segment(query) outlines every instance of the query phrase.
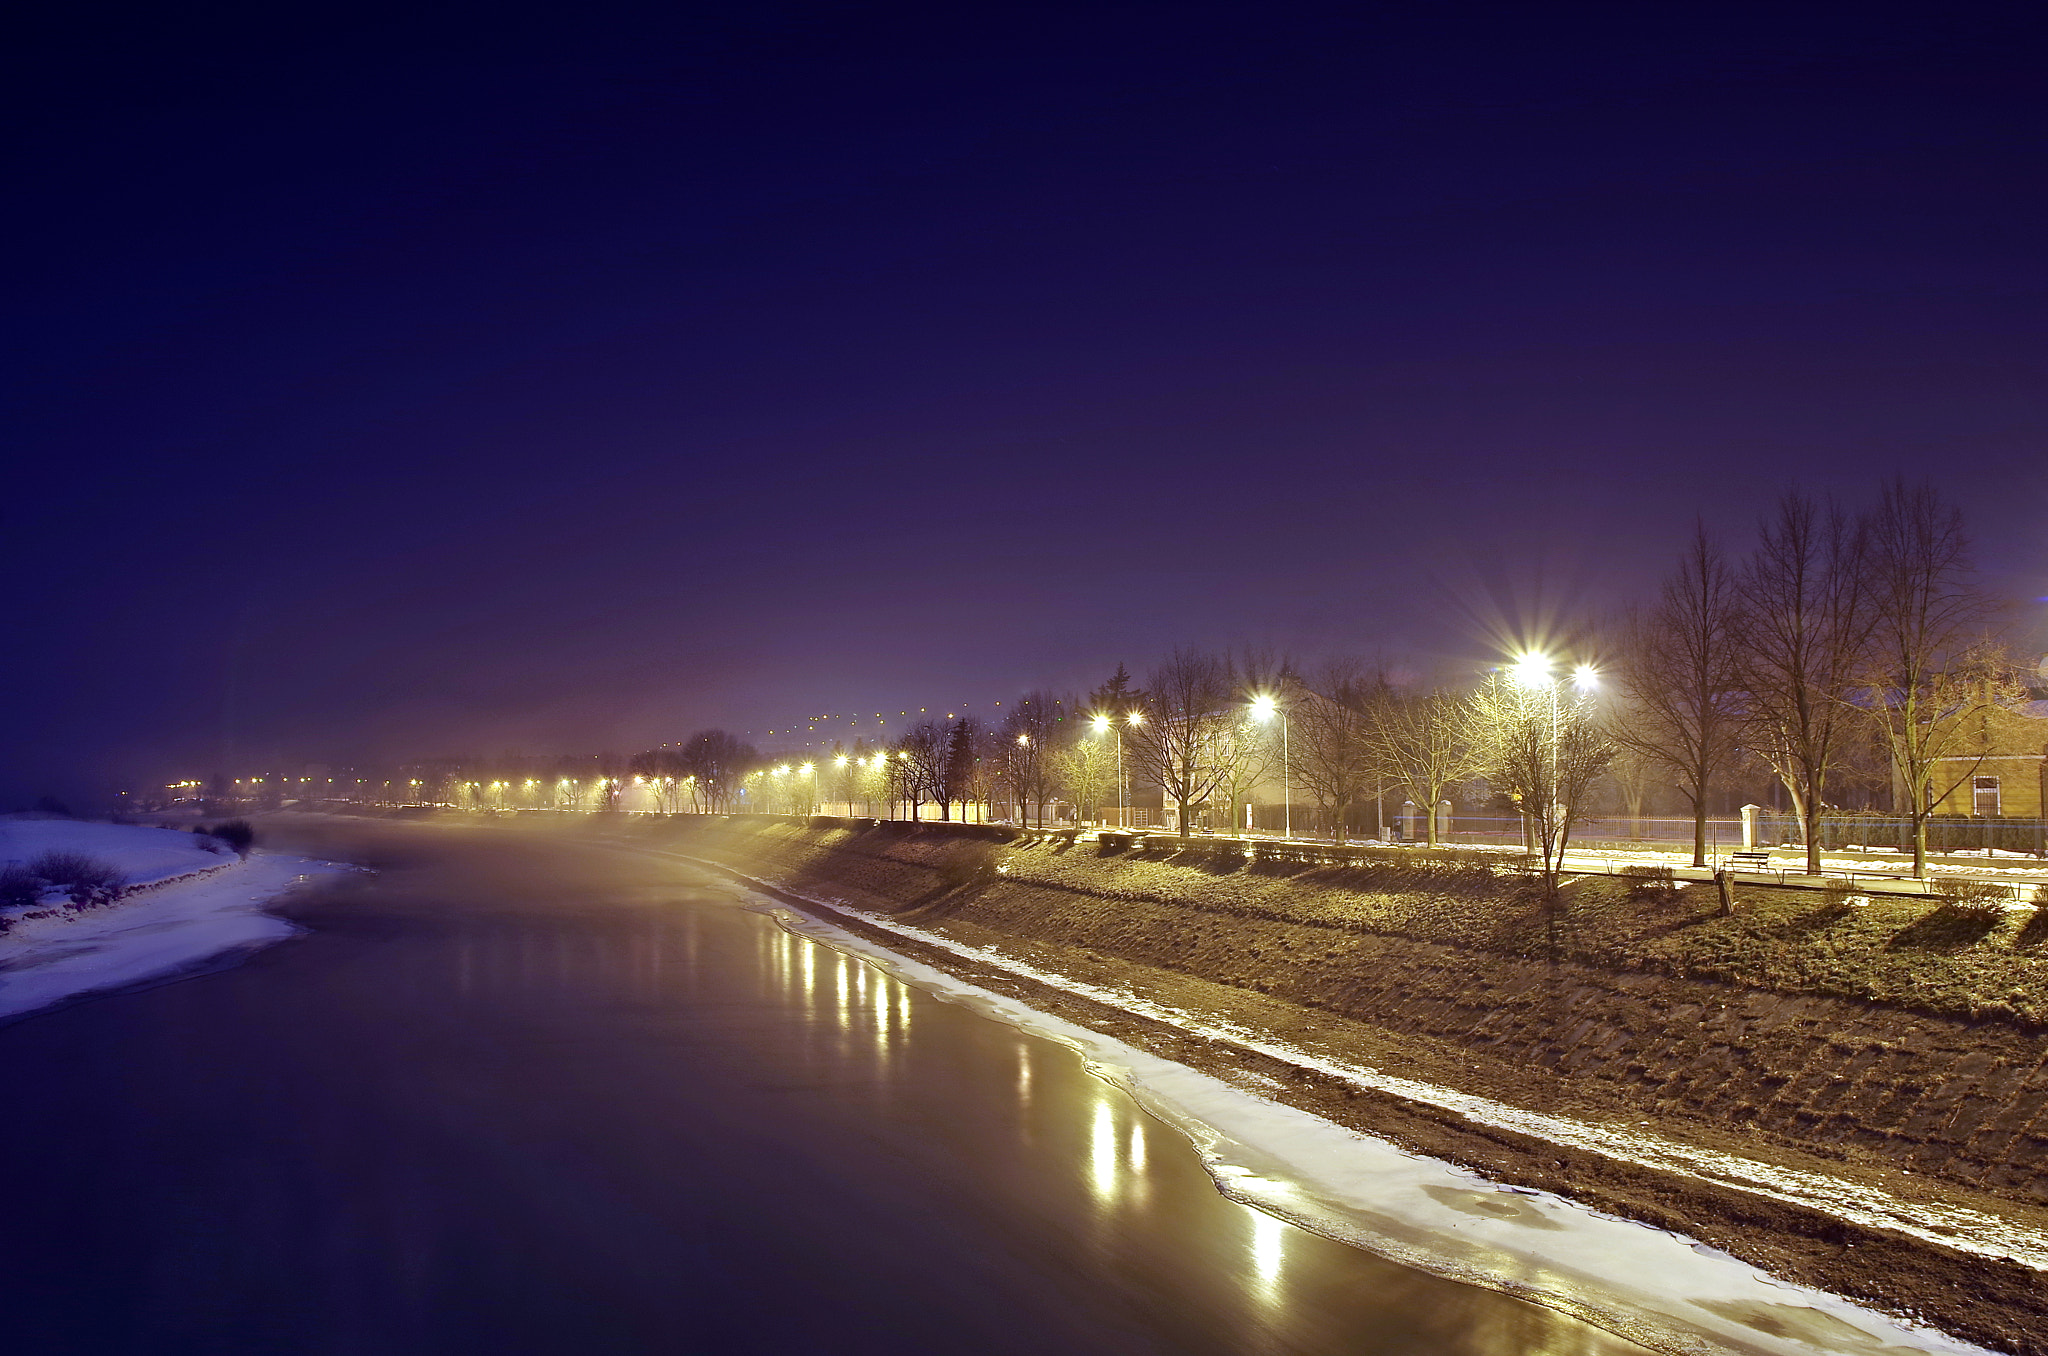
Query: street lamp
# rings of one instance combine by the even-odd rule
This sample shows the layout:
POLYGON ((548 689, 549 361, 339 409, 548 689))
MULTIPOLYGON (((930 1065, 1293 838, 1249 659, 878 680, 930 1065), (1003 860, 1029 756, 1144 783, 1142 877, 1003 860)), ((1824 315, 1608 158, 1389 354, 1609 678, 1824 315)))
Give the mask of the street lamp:
MULTIPOLYGON (((1120 732, 1116 732, 1116 745, 1117 776, 1119 791, 1119 827, 1121 827, 1122 805, 1122 762, 1120 732)), ((1096 734, 1112 731, 1112 722, 1107 714, 1097 714, 1091 719, 1096 734)))
MULTIPOLYGON (((1114 731, 1116 743, 1116 757, 1119 798, 1118 807, 1118 828, 1126 827, 1126 787, 1121 738, 1121 728, 1117 728, 1108 714, 1097 714, 1091 719, 1096 733, 1114 731)), ((1125 723, 1133 727, 1143 725, 1142 713, 1136 711, 1126 712, 1125 723)))
MULTIPOLYGON (((1553 677, 1554 661, 1548 656, 1533 651, 1517 657, 1510 669, 1516 683, 1526 690, 1543 689, 1547 695, 1550 709, 1550 758, 1548 796, 1551 808, 1549 834, 1555 834, 1563 811, 1559 802, 1561 718, 1559 691, 1563 680, 1553 677)), ((1599 671, 1591 663, 1580 663, 1574 667, 1570 680, 1581 701, 1588 697, 1599 687, 1599 671)))
POLYGON ((1267 722, 1277 712, 1281 719, 1283 739, 1283 836, 1291 841, 1291 782, 1289 766, 1288 731, 1287 713, 1270 693, 1255 696, 1251 704, 1254 717, 1262 723, 1267 722))

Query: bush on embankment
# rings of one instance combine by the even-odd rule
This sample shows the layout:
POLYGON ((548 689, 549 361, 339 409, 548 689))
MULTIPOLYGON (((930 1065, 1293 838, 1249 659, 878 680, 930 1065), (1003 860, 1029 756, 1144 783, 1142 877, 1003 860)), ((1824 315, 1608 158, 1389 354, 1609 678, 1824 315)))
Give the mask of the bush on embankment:
POLYGON ((121 873, 103 861, 85 854, 65 851, 46 851, 27 863, 26 873, 43 881, 46 889, 62 890, 76 907, 90 907, 108 903, 120 898, 126 883, 121 873))

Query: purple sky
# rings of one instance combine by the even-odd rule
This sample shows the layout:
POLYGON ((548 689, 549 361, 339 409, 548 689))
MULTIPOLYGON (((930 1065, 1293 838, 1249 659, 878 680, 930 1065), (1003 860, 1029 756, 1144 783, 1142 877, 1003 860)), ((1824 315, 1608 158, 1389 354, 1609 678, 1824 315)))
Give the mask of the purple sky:
POLYGON ((1251 644, 1466 667, 1491 657, 1497 631, 1613 606, 1652 587, 1697 513, 1740 548, 1760 511, 1790 484, 1861 500, 1884 475, 1932 476, 1965 511, 2024 647, 2047 645, 2048 90, 2038 6, 1930 8, 1912 25, 1800 7, 1412 8, 1131 7, 926 9, 747 5, 341 18, 58 12, 10 45, 12 271, 7 377, 10 746, 0 803, 125 780, 402 753, 643 748, 714 723, 759 733, 809 715, 993 704, 1035 684, 1089 687, 1122 661, 1139 673, 1175 644, 1251 644))

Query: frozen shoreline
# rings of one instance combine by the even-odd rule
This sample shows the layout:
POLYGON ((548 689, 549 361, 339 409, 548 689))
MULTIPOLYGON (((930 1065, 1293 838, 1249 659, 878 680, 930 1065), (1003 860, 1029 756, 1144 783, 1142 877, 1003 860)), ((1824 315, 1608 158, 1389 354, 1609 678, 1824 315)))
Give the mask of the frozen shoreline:
POLYGON ((0 1022, 10 1021, 81 996, 177 975, 229 954, 252 951, 297 934, 300 928, 266 911, 266 905, 302 881, 348 868, 295 856, 258 852, 245 861, 218 863, 186 879, 165 881, 114 904, 90 910, 63 910, 42 918, 19 918, 0 939, 0 1022))
MULTIPOLYGON (((861 958, 920 988, 1076 1050, 1099 1076, 1130 1093, 1147 1111, 1186 1134, 1223 1194, 1292 1224, 1432 1273, 1528 1298, 1664 1352, 1815 1353, 1917 1352, 1983 1356, 1988 1349, 1885 1315, 1828 1292, 1779 1280, 1748 1263, 1677 1233, 1609 1215, 1549 1193, 1503 1186, 1442 1161, 1408 1151, 980 987, 789 904, 790 897, 762 895, 741 877, 748 900, 791 930, 861 958)), ((933 938, 867 912, 821 900, 812 901, 823 914, 844 913, 870 926, 931 946, 933 938)), ((945 941, 942 948, 1011 971, 1027 970, 1014 960, 945 941)))

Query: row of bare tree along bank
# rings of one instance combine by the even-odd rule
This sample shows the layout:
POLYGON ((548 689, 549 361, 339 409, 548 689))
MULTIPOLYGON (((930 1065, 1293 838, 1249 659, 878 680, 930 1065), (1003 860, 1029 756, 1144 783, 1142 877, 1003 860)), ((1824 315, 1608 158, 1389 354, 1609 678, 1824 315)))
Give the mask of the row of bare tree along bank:
POLYGON ((1785 1175, 1821 1174, 1856 1196, 1900 1202, 1958 1249, 1690 1173, 1658 1170, 1345 1083, 1319 1072, 931 949, 924 958, 1171 1056, 1256 1083, 1276 1097, 1434 1155, 1690 1234, 1794 1278, 1906 1313, 2001 1350, 2048 1353, 2048 1309, 2034 1265, 1984 1254, 1969 1228, 1937 1221, 1978 1218, 2048 1239, 2048 926, 2031 909, 1984 915, 1877 897, 1867 903, 1795 891, 1746 888, 1736 917, 1718 917, 1714 893, 1592 877, 1571 883, 1554 909, 1537 886, 1443 865, 1366 862, 1337 868, 1245 859, 1242 843, 1212 840, 1161 853, 984 826, 687 815, 618 825, 627 840, 721 865, 810 900, 868 910, 934 934, 1403 1078, 1595 1125, 1632 1128, 1785 1175))

